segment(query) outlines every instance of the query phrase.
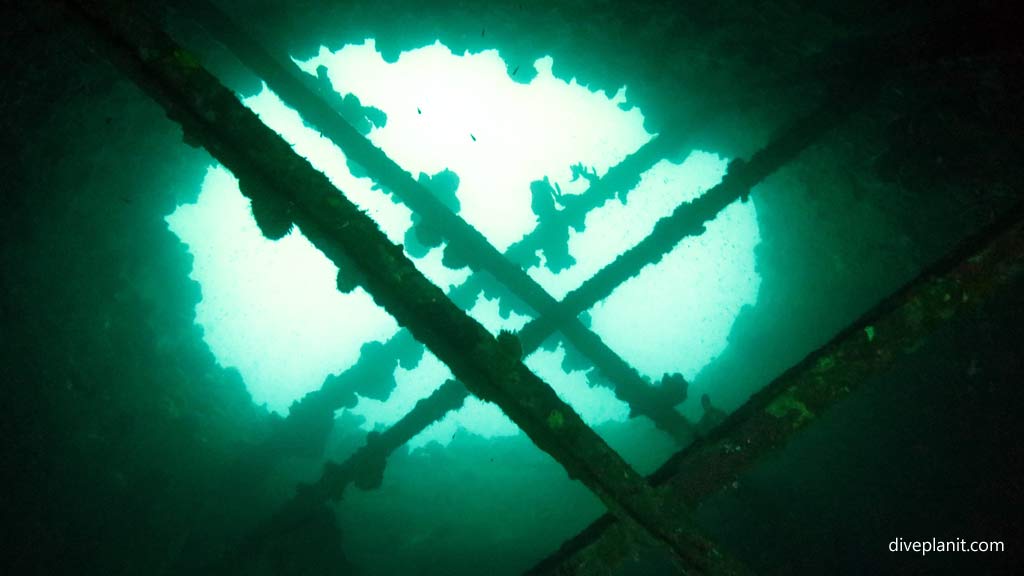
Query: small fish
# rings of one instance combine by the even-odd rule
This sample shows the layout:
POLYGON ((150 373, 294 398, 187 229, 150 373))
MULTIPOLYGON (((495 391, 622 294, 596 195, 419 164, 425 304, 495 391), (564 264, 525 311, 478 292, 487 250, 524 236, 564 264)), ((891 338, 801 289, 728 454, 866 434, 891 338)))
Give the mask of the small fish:
POLYGON ((515 76, 521 66, 517 65, 512 72, 511 76, 515 76))
POLYGON ((417 107, 417 112, 420 116, 422 113, 421 108, 417 107))
POLYGON ((478 140, 476 138, 472 133, 470 134, 471 138, 474 142, 478 140))
POLYGON ((481 33, 481 37, 484 37, 485 35, 485 28, 482 28, 481 33))

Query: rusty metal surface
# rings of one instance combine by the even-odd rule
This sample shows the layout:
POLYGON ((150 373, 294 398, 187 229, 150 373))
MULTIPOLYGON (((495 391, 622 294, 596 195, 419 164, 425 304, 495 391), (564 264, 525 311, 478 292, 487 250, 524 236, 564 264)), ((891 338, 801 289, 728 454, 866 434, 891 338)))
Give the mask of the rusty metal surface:
POLYGON ((579 313, 564 308, 519 266, 508 259, 489 243, 484 236, 452 211, 365 137, 359 133, 318 94, 310 79, 297 66, 270 53, 220 9, 205 0, 190 0, 181 7, 193 17, 255 73, 290 106, 297 110, 303 118, 330 139, 352 160, 358 163, 369 175, 437 229, 444 230, 445 239, 474 272, 486 271, 505 288, 539 315, 551 331, 559 331, 605 375, 620 399, 630 404, 634 412, 651 418, 657 426, 683 446, 695 437, 692 424, 676 411, 663 409, 664 402, 649 402, 648 397, 658 397, 657 391, 632 367, 577 318, 579 313))
POLYGON ((495 403, 540 447, 598 496, 615 515, 665 545, 682 564, 700 573, 740 573, 744 569, 696 530, 689 516, 658 498, 641 477, 516 357, 510 356, 486 330, 447 299, 443 292, 424 278, 399 247, 389 242, 373 221, 336 190, 332 184, 246 108, 190 55, 127 4, 111 1, 82 1, 67 4, 92 36, 92 43, 166 110, 184 128, 186 140, 202 145, 237 176, 242 192, 250 199, 257 222, 266 235, 281 237, 294 225, 340 269, 358 269, 361 285, 401 324, 443 361, 474 395, 495 403))
MULTIPOLYGON (((827 343, 769 384, 709 435, 678 453, 648 479, 664 496, 689 509, 734 481, 764 455, 780 449, 789 439, 816 421, 824 411, 894 364, 901 357, 918 349, 929 335, 954 318, 968 313, 997 291, 1020 279, 1024 266, 1024 209, 1017 207, 984 230, 961 243, 959 247, 869 311, 827 343)), ((620 529, 613 518, 607 515, 564 544, 560 550, 531 569, 531 574, 597 574, 625 558, 633 535, 620 529)))

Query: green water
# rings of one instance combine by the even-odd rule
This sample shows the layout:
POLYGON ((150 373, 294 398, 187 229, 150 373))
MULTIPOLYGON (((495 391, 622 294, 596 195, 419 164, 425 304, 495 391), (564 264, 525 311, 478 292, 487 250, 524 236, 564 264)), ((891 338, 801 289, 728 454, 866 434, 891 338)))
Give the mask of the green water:
MULTIPOLYGON (((676 385, 673 409, 704 432, 763 388, 961 241, 1020 201, 1021 22, 997 1, 971 6, 915 1, 895 9, 880 2, 444 2, 218 3, 271 53, 294 67, 346 121, 523 270, 524 277, 560 300, 650 233, 656 221, 712 189, 728 171, 802 126, 814 140, 678 246, 595 302, 578 318, 657 391, 676 385), (872 95, 854 112, 841 109, 863 91, 872 95), (818 134, 818 122, 842 111, 838 124, 818 134), (607 186, 601 201, 582 200, 592 186, 607 186)), ((0 374, 7 410, 0 420, 4 574, 283 574, 445 575, 522 574, 607 512, 601 501, 491 404, 472 397, 433 424, 421 423, 379 468, 365 464, 339 500, 291 515, 275 514, 332 462, 345 462, 443 384, 451 372, 375 303, 351 270, 339 270, 295 229, 276 242, 266 238, 235 178, 170 117, 60 11, 40 3, 0 8, 5 49, 0 171, 0 374)), ((917 310, 936 330, 898 350, 898 359, 780 448, 757 460, 691 510, 700 529, 755 572, 769 574, 1014 573, 1019 560, 1021 354, 1019 280, 998 279, 1003 288, 952 321, 933 309, 917 310), (889 553, 891 540, 1004 540, 1004 554, 889 553)), ((425 275, 492 334, 526 328, 537 313, 488 274, 473 274, 442 231, 377 183, 217 40, 208 14, 190 1, 174 7, 138 2, 189 51, 172 59, 186 75, 202 64, 376 223, 425 275)), ((641 475, 655 471, 684 446, 614 395, 608 377, 564 337, 556 334, 523 360, 641 475)), ((583 574, 674 574, 664 550, 632 542, 598 550, 583 574)), ((503 335, 497 363, 516 357, 523 343, 503 335)), ((542 420, 557 432, 571 419, 557 410, 542 420)), ((728 444, 724 457, 744 457, 741 442, 728 444)), ((839 367, 866 359, 832 358, 839 367)))

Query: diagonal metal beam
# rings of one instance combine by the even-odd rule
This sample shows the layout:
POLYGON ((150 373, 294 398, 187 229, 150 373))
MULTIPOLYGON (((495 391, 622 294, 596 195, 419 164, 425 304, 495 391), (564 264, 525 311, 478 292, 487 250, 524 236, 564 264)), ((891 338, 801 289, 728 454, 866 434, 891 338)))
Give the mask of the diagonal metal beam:
MULTIPOLYGON (((659 221, 655 229, 670 230, 671 234, 655 233, 641 241, 634 249, 622 255, 608 267, 620 274, 635 274, 649 262, 633 253, 657 257, 673 248, 687 235, 697 233, 729 204, 736 201, 758 182, 786 163, 813 141, 831 129, 838 122, 865 100, 862 96, 844 101, 830 98, 812 113, 791 123, 778 137, 755 154, 749 162, 736 162, 724 181, 696 201, 682 204, 673 214, 659 221)), ((536 349, 553 330, 552 326, 545 323, 542 317, 527 324, 519 334, 524 353, 528 354, 536 349)), ((584 301, 585 296, 600 293, 588 280, 576 291, 572 292, 562 304, 584 301)), ((659 397, 652 395, 647 397, 637 396, 633 398, 635 405, 650 406, 653 411, 657 409, 659 397)), ((606 287, 612 286, 614 279, 599 285, 606 287)), ((425 421, 423 428, 431 423, 425 421)))
POLYGON ((555 329, 561 331, 615 386, 621 399, 631 404, 634 412, 651 418, 657 426, 682 444, 688 443, 695 436, 692 424, 670 406, 666 410, 664 398, 631 366, 573 314, 563 314, 564 307, 517 265, 510 261, 488 242, 483 235, 455 214, 409 174, 357 131, 327 103, 320 97, 307 75, 290 62, 284 62, 269 53, 227 14, 207 0, 188 0, 179 7, 187 8, 203 27, 243 63, 263 79, 281 98, 330 139, 352 160, 361 165, 378 184, 388 188, 408 206, 444 233, 445 239, 459 250, 460 256, 475 270, 486 270, 555 329), (657 402, 643 401, 650 398, 659 398, 657 402))
MULTIPOLYGON (((307 117, 315 118, 322 131, 342 142, 365 140, 361 135, 351 133, 348 125, 323 99, 304 73, 274 57, 228 15, 208 0, 190 0, 175 8, 187 12, 253 70, 258 72, 281 94, 307 117)), ((513 262, 519 262, 539 248, 538 241, 551 228, 577 226, 582 223, 588 212, 635 185, 642 173, 664 157, 685 147, 691 133, 683 122, 658 135, 595 181, 562 210, 541 221, 536 229, 506 250, 504 257, 513 262)), ((680 398, 672 392, 650 386, 637 377, 636 371, 608 348, 588 330, 580 331, 582 325, 570 327, 574 337, 569 339, 585 356, 602 358, 604 371, 618 398, 631 406, 633 415, 646 414, 679 442, 684 445, 696 435, 693 426, 672 409, 671 402, 680 398)), ((632 267, 626 266, 601 281, 593 279, 570 294, 569 302, 575 310, 569 314, 574 317, 613 291, 619 282, 638 272, 635 260, 632 267)), ((727 106, 760 101, 760 89, 706 103, 703 113, 692 114, 686 118, 704 117, 727 106)), ((450 292, 448 296, 457 302, 468 302, 477 297, 484 277, 478 272, 450 292)), ((541 320, 529 326, 525 334, 524 351, 529 353, 558 327, 541 320)), ((847 72, 848 65, 824 74, 815 66, 808 66, 809 72, 786 78, 785 87, 847 72)), ((679 209, 673 219, 677 228, 681 220, 692 217, 696 206, 679 209)), ((715 208, 719 211, 735 199, 723 196, 715 208)), ((781 82, 772 79, 770 86, 777 89, 781 82)))
MULTIPOLYGON (((636 274, 650 262, 655 262, 687 236, 702 232, 704 225, 737 198, 741 198, 756 184, 847 114, 865 102, 877 84, 871 80, 881 80, 887 67, 897 67, 915 61, 914 52, 930 42, 908 42, 906 33, 863 41, 853 49, 840 45, 833 51, 841 55, 842 66, 833 65, 822 76, 829 80, 834 89, 842 86, 840 72, 847 74, 852 70, 863 70, 867 61, 878 64, 872 75, 865 75, 866 83, 857 90, 841 92, 826 101, 818 110, 790 125, 775 139, 753 157, 749 163, 739 162, 731 166, 729 176, 703 198, 679 206, 672 214, 657 223, 656 230, 662 230, 660 241, 654 233, 632 250, 632 255, 622 255, 604 271, 605 279, 592 278, 568 295, 562 303, 581 311, 588 308, 611 292, 624 279, 636 274)), ((520 334, 524 350, 530 352, 553 331, 552 326, 545 326, 542 319, 536 319, 527 325, 520 334)), ((593 202, 600 203, 607 190, 598 187, 593 202)), ((475 276, 454 291, 464 289, 474 281, 475 276)), ((816 77, 822 66, 814 66, 812 71, 816 77)), ((642 157, 650 157, 650 153, 637 153, 642 157)))
POLYGON ((325 499, 340 500, 345 487, 352 482, 365 489, 375 488, 380 485, 387 459, 393 452, 416 436, 424 428, 442 417, 449 412, 462 406, 469 394, 464 385, 455 380, 449 380, 427 397, 421 400, 401 419, 384 431, 368 433, 366 444, 342 464, 328 463, 321 477, 311 489, 322 493, 325 499))
MULTIPOLYGON (((563 314, 579 314, 605 298, 621 284, 642 271, 644 267, 658 262, 684 239, 702 234, 706 225, 728 206, 738 200, 746 201, 751 189, 791 160, 866 102, 874 93, 875 84, 867 82, 858 89, 841 94, 833 93, 813 112, 788 126, 767 145, 752 156, 749 161, 732 160, 726 175, 720 183, 693 201, 681 204, 670 215, 659 220, 650 234, 632 248, 622 254, 566 296, 561 303, 563 314)), ((551 330, 540 317, 529 330, 551 330)), ((523 339, 527 340, 534 336, 524 334, 523 339)))
POLYGON ((296 495, 273 515, 247 534, 243 540, 224 558, 220 559, 221 572, 244 564, 246 559, 256 557, 277 535, 289 533, 301 526, 310 511, 318 509, 324 502, 341 500, 347 487, 353 483, 364 489, 379 488, 388 457, 427 426, 463 404, 469 393, 463 384, 454 380, 448 380, 430 395, 420 401, 404 416, 386 431, 368 433, 366 443, 342 464, 328 462, 319 480, 314 484, 300 486, 296 495))
MULTIPOLYGON (((914 280, 887 297, 827 343, 770 383, 710 434, 675 455, 648 479, 664 496, 689 509, 734 481, 764 455, 779 450, 795 435, 817 420, 822 413, 918 348, 933 333, 955 319, 973 311, 994 294, 1018 285, 1024 277, 1024 206, 1018 205, 980 232, 967 239, 941 260, 926 269, 914 280)), ((564 543, 560 550, 534 567, 529 574, 587 575, 598 564, 604 569, 622 559, 622 541, 630 539, 613 517, 605 515, 572 539, 564 543)))
MULTIPOLYGON (((505 251, 504 256, 514 262, 520 262, 541 247, 540 239, 552 229, 576 226, 583 222, 588 212, 601 206, 616 195, 631 189, 644 171, 666 156, 686 148, 694 118, 703 118, 740 104, 748 107, 763 101, 763 90, 777 91, 813 81, 819 82, 850 75, 850 70, 862 69, 864 45, 891 45, 893 38, 882 36, 870 41, 860 38, 853 46, 840 42, 827 52, 810 58, 810 62, 792 67, 796 71, 749 91, 703 104, 703 112, 693 113, 667 124, 666 129, 591 184, 560 211, 539 222, 537 228, 505 251)), ((340 391, 339 382, 348 381, 351 370, 325 382, 323 388, 300 401, 305 413, 322 414, 321 419, 329 419, 332 413, 343 406, 338 394, 350 394, 351 390, 340 391)), ((465 306, 475 300, 483 286, 484 275, 474 273, 464 283, 449 290, 449 298, 465 306)), ((656 402, 660 407, 667 403, 657 388, 638 389, 631 397, 629 387, 619 391, 613 382, 601 381, 611 383, 618 397, 633 406, 656 402)), ((309 430, 301 424, 295 425, 291 413, 281 429, 283 435, 294 437, 284 440, 295 446, 299 436, 291 432, 296 429, 309 430)), ((580 296, 577 308, 589 308, 587 301, 596 302, 601 291, 594 290, 589 297, 580 296)), ((693 434, 693 428, 684 421, 672 435, 679 439, 686 433, 693 434)), ((552 332, 547 330, 539 334, 527 334, 527 339, 543 337, 552 332)), ((363 369, 361 357, 354 368, 357 373, 363 369)), ((534 349, 528 341, 523 348, 527 354, 534 349)), ((309 437, 315 446, 323 443, 315 437, 309 437)), ((614 282, 608 282, 607 294, 614 289, 614 282)), ((393 348, 392 340, 382 344, 386 348, 393 348)), ((915 59, 906 59, 904 66, 915 59)))
MULTIPOLYGON (((845 98, 829 98, 814 112, 790 124, 771 142, 752 156, 749 162, 734 161, 727 175, 721 182, 699 198, 679 205, 672 214, 659 220, 650 235, 567 295, 559 305, 569 310, 563 314, 576 316, 610 294, 619 284, 638 273, 647 265, 658 261, 687 237, 701 234, 705 226, 728 206, 746 195, 756 185, 833 127, 865 101, 872 92, 866 89, 860 92, 849 92, 845 98)), ((660 421, 671 422, 670 413, 676 413, 670 402, 664 402, 660 388, 617 386, 616 396, 625 400, 641 414, 664 414, 660 421)), ((541 317, 530 321, 518 334, 525 355, 532 353, 555 331, 556 326, 541 317)), ((600 353, 599 346, 591 342, 586 332, 574 333, 576 346, 591 346, 579 350, 584 353, 600 353)), ((609 375, 618 382, 628 381, 629 365, 607 362, 605 368, 619 371, 609 375)), ((697 437, 692 428, 683 429, 677 428, 674 434, 677 438, 686 434, 697 437)))
POLYGON ((644 479, 587 426, 571 408, 480 325, 451 302, 415 268, 399 246, 392 244, 373 222, 279 136, 263 124, 189 54, 151 23, 119 0, 81 0, 57 5, 67 6, 98 49, 182 125, 188 139, 201 144, 239 179, 241 190, 278 231, 296 225, 315 247, 340 267, 356 267, 369 294, 439 358, 477 397, 495 403, 541 448, 557 460, 573 478, 580 480, 623 522, 638 529, 667 548, 682 566, 697 572, 724 574, 743 573, 743 568, 699 533, 686 511, 674 509, 652 492, 644 479))

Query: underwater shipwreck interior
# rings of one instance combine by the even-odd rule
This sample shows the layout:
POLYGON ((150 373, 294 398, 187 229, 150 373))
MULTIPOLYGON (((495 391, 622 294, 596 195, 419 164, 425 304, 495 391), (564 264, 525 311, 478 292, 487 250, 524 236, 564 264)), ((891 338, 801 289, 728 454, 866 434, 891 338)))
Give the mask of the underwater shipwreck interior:
POLYGON ((0 333, 4 398, 2 574, 477 575, 837 574, 1017 574, 1021 554, 1024 271, 1024 19, 1010 2, 764 0, 735 2, 495 1, 48 0, 0 7, 3 45, 0 333))

